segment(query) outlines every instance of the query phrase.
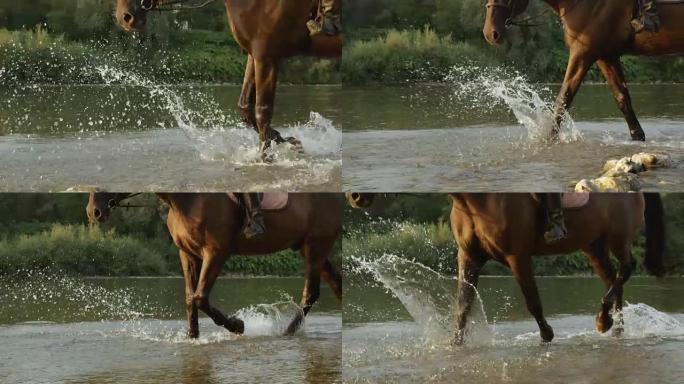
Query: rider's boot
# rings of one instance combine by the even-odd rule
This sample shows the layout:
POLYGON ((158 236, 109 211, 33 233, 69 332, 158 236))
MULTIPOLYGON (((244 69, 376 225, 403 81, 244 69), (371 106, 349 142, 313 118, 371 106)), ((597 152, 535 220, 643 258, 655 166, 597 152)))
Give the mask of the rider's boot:
POLYGON ((556 193, 550 193, 546 195, 547 223, 547 227, 544 234, 544 238, 547 244, 556 242, 566 238, 568 233, 565 224, 561 202, 561 195, 556 193))
POLYGON ((342 32, 340 13, 341 6, 341 0, 321 0, 321 14, 315 19, 306 23, 311 36, 323 35, 334 36, 342 32))
POLYGON ((638 0, 639 11, 636 18, 631 21, 632 26, 636 33, 644 31, 653 32, 657 32, 660 28, 660 19, 657 10, 655 0, 638 0))
POLYGON ((243 193, 242 196, 246 211, 246 220, 243 232, 244 236, 249 239, 265 234, 266 231, 265 224, 260 205, 259 193, 243 193))

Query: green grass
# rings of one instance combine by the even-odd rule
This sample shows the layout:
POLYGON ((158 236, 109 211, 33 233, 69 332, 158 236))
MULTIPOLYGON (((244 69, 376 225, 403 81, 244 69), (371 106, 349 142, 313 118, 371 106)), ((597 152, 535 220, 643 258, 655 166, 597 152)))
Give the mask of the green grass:
MULTIPOLYGON (((142 238, 84 225, 31 225, 24 223, 13 229, 3 228, 4 235, 0 240, 0 274, 11 274, 18 270, 59 270, 78 275, 93 276, 164 276, 181 274, 177 250, 170 240, 142 238), (27 233, 20 232, 29 229, 27 233)), ((304 268, 303 261, 298 252, 287 250, 272 255, 260 256, 232 256, 224 268, 224 273, 246 275, 271 275, 284 276, 301 275, 304 268)))

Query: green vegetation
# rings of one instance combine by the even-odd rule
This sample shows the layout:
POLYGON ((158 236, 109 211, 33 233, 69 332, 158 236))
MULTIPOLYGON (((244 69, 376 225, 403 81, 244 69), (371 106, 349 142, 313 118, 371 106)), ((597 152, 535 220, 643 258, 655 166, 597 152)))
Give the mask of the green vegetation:
MULTIPOLYGON (((442 195, 429 195, 423 196, 402 195, 385 197, 378 196, 374 204, 368 211, 368 215, 358 210, 348 209, 346 213, 343 249, 343 257, 354 256, 364 258, 380 257, 384 254, 392 254, 408 259, 417 261, 441 273, 452 275, 456 274, 456 257, 457 249, 452 236, 448 219, 451 203, 442 195)), ((666 267, 669 274, 684 274, 684 242, 681 235, 684 230, 684 196, 680 194, 663 194, 665 203, 668 240, 667 244, 666 267)), ((536 273, 540 275, 587 275, 593 273, 583 253, 577 252, 573 254, 534 258, 536 273)), ((641 262, 643 258, 645 239, 641 235, 634 244, 632 250, 638 264, 636 274, 646 274, 641 262)), ((483 270, 483 274, 496 275, 506 275, 511 274, 508 269, 496 262, 488 262, 483 270)))
MULTIPOLYGON (((163 83, 194 82, 227 83, 242 83, 246 57, 230 34, 223 4, 217 2, 201 10, 178 13, 155 13, 150 16, 146 32, 139 34, 128 34, 118 27, 113 17, 115 2, 110 0, 26 0, 18 4, 13 0, 0 0, 0 84, 43 84, 100 83, 104 81, 95 70, 96 66, 109 65, 121 70, 142 73, 151 80, 163 83)), ((281 80, 290 83, 336 83, 341 80, 335 63, 328 60, 317 61, 311 58, 301 57, 288 60, 281 71, 281 80)))
MULTIPOLYGON (((186 82, 241 83, 245 57, 231 36, 222 2, 216 2, 203 9, 190 12, 150 14, 146 33, 132 35, 121 30, 112 16, 116 2, 110 0, 22 0, 0 0, 0 83, 100 83, 104 80, 92 69, 97 65, 110 65, 122 70, 141 72, 153 81, 167 83, 186 82)), ((344 3, 345 51, 341 62, 300 57, 288 60, 281 71, 281 80, 290 83, 337 83, 341 81, 358 84, 372 82, 441 81, 456 67, 473 64, 481 66, 506 66, 525 74, 532 81, 561 82, 567 60, 561 27, 555 15, 547 15, 538 20, 539 26, 529 28, 515 27, 510 29, 505 43, 499 47, 490 47, 484 40, 481 33, 485 8, 482 0, 350 0, 344 3)), ((628 80, 638 82, 684 82, 684 58, 658 58, 626 57, 624 61, 628 80)), ((531 2, 528 14, 539 15, 547 6, 541 2, 531 2)), ((603 81, 595 68, 588 75, 589 80, 603 81)))
MULTIPOLYGON (((439 74, 447 74, 452 67, 463 65, 466 59, 481 66, 507 66, 518 70, 531 80, 545 82, 561 82, 567 61, 567 54, 563 41, 562 28, 556 15, 548 14, 533 22, 539 26, 529 27, 513 27, 509 29, 504 43, 498 47, 489 46, 482 36, 485 7, 483 0, 357 0, 345 2, 344 9, 348 40, 342 64, 344 81, 355 83, 363 83, 368 81, 385 82, 440 80, 439 74)), ((627 57, 623 60, 628 80, 638 82, 684 82, 684 58, 657 58, 627 57)), ((526 15, 542 15, 549 7, 542 2, 531 2, 526 15)), ((603 81, 595 67, 588 76, 588 80, 603 81)))
MULTIPOLYGON (((166 207, 153 195, 144 195, 134 198, 136 202, 152 208, 121 209, 115 210, 107 223, 99 227, 90 227, 86 222, 85 206, 88 196, 79 194, 1 194, 0 199, 0 275, 13 273, 21 269, 36 270, 54 269, 78 275, 99 276, 164 276, 181 274, 177 249, 173 243, 165 226, 166 207)), ((234 256, 230 259, 223 270, 226 274, 256 275, 301 276, 304 267, 302 259, 298 252, 287 250, 274 255, 251 257, 234 256)), ((339 255, 333 261, 340 265, 339 255)))

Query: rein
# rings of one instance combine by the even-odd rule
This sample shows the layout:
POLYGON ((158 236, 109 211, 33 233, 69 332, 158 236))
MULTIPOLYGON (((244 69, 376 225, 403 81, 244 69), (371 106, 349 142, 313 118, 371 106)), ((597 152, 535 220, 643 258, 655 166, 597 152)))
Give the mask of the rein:
POLYGON ((173 0, 162 2, 159 0, 141 0, 141 8, 146 11, 150 11, 154 10, 161 11, 176 11, 191 10, 200 9, 206 7, 217 0, 205 0, 201 2, 190 5, 186 5, 187 0, 173 0))
POLYGON ((109 209, 122 208, 157 208, 153 205, 139 205, 127 204, 123 205, 122 202, 123 202, 137 196, 143 193, 132 193, 130 194, 126 194, 125 196, 117 197, 111 199, 107 202, 109 209))
MULTIPOLYGON (((518 21, 514 20, 514 16, 507 18, 505 22, 505 26, 508 30, 511 26, 526 27, 538 27, 544 25, 544 22, 534 23, 530 23, 533 21, 541 18, 553 12, 548 8, 543 11, 533 16, 527 17, 518 21)), ((514 7, 514 0, 489 0, 486 5, 486 8, 494 7, 498 7, 510 10, 512 16, 514 7)), ((577 8, 577 7, 583 0, 575 0, 572 6, 563 14, 558 16, 562 18, 565 17, 577 8)))

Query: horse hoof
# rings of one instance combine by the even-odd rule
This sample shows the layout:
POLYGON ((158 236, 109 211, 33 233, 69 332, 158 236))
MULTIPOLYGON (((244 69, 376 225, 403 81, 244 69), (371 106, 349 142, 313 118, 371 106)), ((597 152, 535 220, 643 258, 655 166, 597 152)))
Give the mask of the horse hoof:
POLYGON ((453 345, 458 346, 462 346, 465 342, 465 333, 462 331, 457 331, 455 337, 453 341, 453 345))
POLYGON ((186 333, 187 337, 192 339, 196 339, 199 338, 199 330, 196 330, 188 329, 186 333))
POLYGON ((596 328, 599 333, 604 333, 611 329, 613 324, 613 320, 610 314, 606 311, 602 311, 597 314, 596 319, 596 328))
POLYGON ((615 337, 622 337, 624 333, 624 328, 621 326, 617 326, 612 329, 612 336, 615 337))
POLYGON ((244 325, 244 321, 235 317, 230 317, 232 318, 229 318, 225 325, 225 328, 231 332, 237 334, 243 334, 244 332, 245 327, 244 325))
POLYGON ((543 341, 546 342, 550 342, 552 341, 554 337, 554 333, 552 328, 551 327, 547 325, 546 327, 540 329, 540 335, 543 341))
POLYGON ((288 336, 294 335, 301 326, 302 323, 304 319, 303 313, 299 313, 293 320, 289 325, 285 332, 285 335, 288 336))
POLYGON ((262 151, 261 155, 261 159, 263 163, 270 164, 274 162, 274 159, 273 155, 268 153, 264 151, 262 151))
POLYGON ((630 132, 631 138, 634 141, 646 141, 645 134, 642 130, 641 132, 630 132))
POLYGON ((303 145, 301 141, 293 137, 288 137, 284 139, 285 141, 286 142, 293 146, 292 150, 294 150, 300 153, 303 153, 303 145))

